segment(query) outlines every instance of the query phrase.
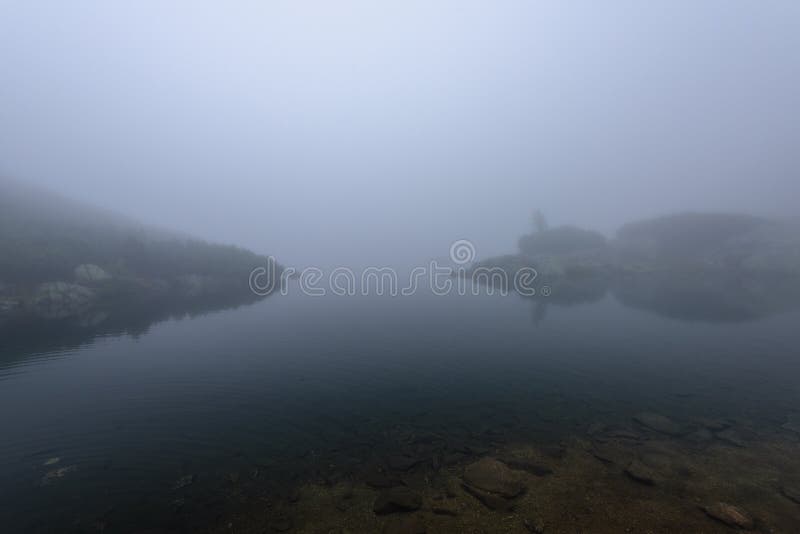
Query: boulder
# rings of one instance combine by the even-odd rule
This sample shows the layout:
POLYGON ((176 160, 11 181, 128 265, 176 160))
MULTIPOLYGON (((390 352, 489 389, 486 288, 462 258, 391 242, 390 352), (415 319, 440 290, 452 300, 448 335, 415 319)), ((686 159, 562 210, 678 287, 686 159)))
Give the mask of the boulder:
POLYGON ((783 429, 794 433, 800 435, 800 415, 796 414, 787 415, 787 421, 782 426, 783 429))
POLYGON ((63 478, 69 474, 74 472, 78 469, 76 465, 72 465, 60 468, 49 471, 43 476, 39 485, 46 486, 51 484, 57 480, 63 478))
POLYGON ((512 469, 525 471, 537 476, 541 477, 553 474, 553 470, 549 467, 531 458, 519 456, 506 455, 501 457, 501 461, 512 469))
POLYGON ((395 477, 389 475, 384 472, 376 465, 370 465, 363 473, 363 481, 369 486, 376 489, 384 489, 402 485, 402 481, 395 477))
POLYGON ((632 452, 619 441, 613 440, 608 442, 594 442, 589 452, 596 458, 602 462, 608 464, 616 464, 621 466, 626 465, 631 462, 632 452))
POLYGON ((432 512, 437 515, 449 516, 453 517, 458 516, 459 512, 456 501, 450 501, 446 500, 433 504, 431 508, 432 512))
POLYGON ((514 508, 514 501, 503 497, 498 494, 480 490, 465 483, 462 485, 465 491, 467 492, 477 499, 491 510, 508 511, 514 508))
POLYGON ((721 441, 729 445, 740 448, 744 448, 746 444, 744 440, 735 430, 731 429, 727 429, 716 433, 715 432, 714 436, 721 441))
POLYGON ((383 534, 425 534, 427 530, 425 525, 419 517, 413 515, 404 518, 400 518, 387 524, 383 531, 383 534))
POLYGON ((111 276, 104 270, 100 267, 94 264, 81 264, 74 269, 75 278, 79 282, 89 284, 105 281, 111 279, 111 276))
POLYGON ((373 509, 375 513, 380 515, 398 512, 404 512, 418 510, 422 505, 422 500, 421 496, 409 488, 402 486, 397 486, 383 491, 379 494, 374 504, 373 509))
POLYGON ((413 467, 421 463, 422 459, 420 458, 403 454, 395 454, 397 455, 392 455, 387 458, 387 466, 394 471, 408 471, 413 467))
POLYGON ((467 466, 464 475, 464 482, 469 486, 484 491, 500 495, 505 498, 511 498, 515 497, 524 491, 525 487, 521 481, 518 473, 512 470, 505 464, 495 459, 487 457, 467 466))
POLYGON ((752 530, 755 525, 754 520, 744 511, 732 505, 723 502, 719 502, 708 506, 702 507, 703 511, 709 516, 729 526, 745 530, 752 530))
POLYGON ((190 474, 181 477, 173 484, 172 489, 175 490, 179 490, 184 488, 194 483, 195 479, 194 475, 190 474))
POLYGON ((648 412, 643 412, 634 416, 633 419, 638 423, 645 427, 660 433, 673 436, 677 436, 685 433, 683 428, 665 416, 656 413, 648 412))
POLYGON ((658 477, 654 470, 639 460, 633 460, 624 471, 626 475, 633 480, 642 484, 651 486, 655 485, 658 477))
POLYGON ((788 499, 800 505, 800 485, 795 486, 789 485, 783 485, 780 489, 782 495, 788 499))
POLYGON ((84 286, 62 282, 50 282, 39 285, 31 301, 31 305, 34 312, 43 318, 50 319, 60 319, 79 315, 87 310, 95 300, 96 294, 90 289, 84 286))

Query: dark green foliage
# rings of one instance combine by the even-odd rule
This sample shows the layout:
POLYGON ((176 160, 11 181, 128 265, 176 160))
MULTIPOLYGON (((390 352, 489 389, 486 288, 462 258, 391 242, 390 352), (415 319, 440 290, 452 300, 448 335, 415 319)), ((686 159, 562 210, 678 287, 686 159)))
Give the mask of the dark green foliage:
POLYGON ((145 227, 122 217, 17 183, 0 181, 0 282, 16 286, 30 286, 45 281, 72 280, 76 266, 88 263, 99 265, 116 279, 169 280, 183 275, 192 274, 209 277, 216 280, 233 280, 246 288, 249 274, 254 268, 265 265, 266 258, 244 249, 233 246, 213 244, 145 227))
POLYGON ((631 248, 645 250, 651 255, 673 257, 689 257, 706 252, 722 245, 731 239, 770 223, 765 219, 751 215, 716 213, 684 213, 665 216, 626 224, 618 232, 618 244, 624 249, 631 248))
POLYGON ((539 231, 535 233, 526 235, 520 238, 519 243, 520 250, 523 254, 530 255, 548 254, 559 255, 601 250, 607 246, 607 239, 599 233, 570 226, 561 226, 555 228, 539 231))

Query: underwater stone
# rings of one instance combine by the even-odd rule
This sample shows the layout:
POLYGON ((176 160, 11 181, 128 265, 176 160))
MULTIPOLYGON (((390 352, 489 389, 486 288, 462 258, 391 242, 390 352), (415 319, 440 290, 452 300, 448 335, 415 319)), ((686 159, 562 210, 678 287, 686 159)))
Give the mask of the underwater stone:
POLYGON ((420 518, 416 516, 410 516, 400 519, 398 519, 387 524, 383 531, 384 534, 425 534, 427 530, 420 518))
POLYGON ((754 527, 754 521, 746 512, 732 505, 723 502, 719 502, 702 508, 707 515, 730 526, 746 530, 752 530, 754 527))
POLYGON ((47 472, 44 476, 41 481, 41 485, 44 486, 51 484, 51 483, 56 480, 64 477, 68 474, 78 470, 76 465, 71 465, 57 469, 47 472))
POLYGON ((473 496, 490 509, 504 511, 510 510, 513 506, 513 501, 507 499, 497 494, 483 491, 463 482, 462 486, 467 492, 473 496))
POLYGON ((630 461, 632 454, 620 444, 617 442, 612 442, 608 443, 604 442, 596 442, 592 444, 591 454, 596 458, 604 463, 611 464, 625 465, 630 461))
POLYGON ((633 460, 625 470, 626 475, 637 482, 647 485, 652 486, 656 484, 657 475, 655 473, 652 469, 643 463, 637 460, 633 460))
POLYGON ((459 513, 455 502, 445 501, 432 505, 432 512, 438 515, 457 516, 459 513))
POLYGON ((387 458, 387 463, 390 469, 398 471, 407 471, 421 462, 422 459, 406 455, 392 455, 387 458))
POLYGON ((660 414, 648 412, 643 412, 634 416, 633 419, 640 424, 650 429, 667 435, 676 436, 683 434, 683 429, 677 424, 670 419, 660 414))
POLYGON ((525 471, 540 477, 553 474, 553 470, 547 466, 539 463, 529 458, 521 457, 505 456, 501 458, 501 461, 513 469, 525 471))
POLYGON ((418 510, 422 504, 421 496, 407 487, 399 486, 392 488, 386 489, 379 494, 373 506, 373 511, 379 515, 397 512, 418 510))
POLYGON ((276 532, 287 532, 292 529, 293 525, 291 518, 287 517, 277 517, 271 526, 272 530, 276 532))
POLYGON ((541 521, 537 519, 525 518, 522 522, 524 527, 530 532, 534 534, 543 534, 545 531, 544 527, 541 521))
POLYGON ((738 433, 731 429, 728 429, 723 431, 715 433, 715 437, 720 440, 727 444, 740 448, 744 448, 746 445, 743 439, 738 433))
POLYGON ((716 432, 724 430, 732 425, 729 421, 716 418, 704 418, 702 417, 694 419, 697 423, 702 426, 711 431, 715 431, 716 432))
POLYGON ((800 486, 793 486, 783 485, 780 489, 783 496, 796 503, 800 504, 800 486))
POLYGON ((172 488, 174 490, 178 490, 190 485, 194 482, 194 475, 190 474, 182 477, 176 481, 172 488))
POLYGON ((501 495, 506 498, 512 498, 520 494, 525 488, 520 479, 519 475, 503 463, 495 459, 486 457, 466 467, 464 475, 464 480, 468 485, 481 490, 501 495))

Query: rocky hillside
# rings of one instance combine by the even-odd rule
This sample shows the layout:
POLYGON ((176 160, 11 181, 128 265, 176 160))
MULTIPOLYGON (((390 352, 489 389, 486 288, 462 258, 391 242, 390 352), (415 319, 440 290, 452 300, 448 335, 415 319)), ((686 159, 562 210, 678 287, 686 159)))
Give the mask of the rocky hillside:
POLYGON ((519 238, 519 253, 486 259, 473 267, 498 267, 511 272, 523 266, 535 267, 542 276, 559 278, 580 275, 604 276, 628 273, 665 272, 676 274, 691 272, 737 274, 741 276, 800 278, 800 220, 774 220, 749 215, 717 213, 682 213, 633 222, 624 225, 613 239, 607 239, 599 233, 570 226, 543 228, 519 238))
POLYGON ((655 270, 673 270, 677 269, 737 271, 743 274, 800 275, 800 223, 790 220, 775 220, 740 214, 714 213, 684 213, 659 217, 626 224, 619 230, 614 244, 620 265, 655 270))
POLYGON ((238 247, 214 244, 149 227, 109 212, 64 198, 53 193, 8 180, 0 180, 0 315, 28 313, 48 318, 60 318, 78 315, 99 307, 112 307, 133 301, 216 298, 240 295, 244 298, 252 297, 248 283, 250 271, 265 264, 267 258, 238 247))

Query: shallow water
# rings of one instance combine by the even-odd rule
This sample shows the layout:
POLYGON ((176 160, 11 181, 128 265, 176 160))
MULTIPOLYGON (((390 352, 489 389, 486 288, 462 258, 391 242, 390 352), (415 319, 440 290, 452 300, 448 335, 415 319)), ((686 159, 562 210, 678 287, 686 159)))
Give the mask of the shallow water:
POLYGON ((0 349, 0 470, 0 529, 5 532, 134 532, 138 530, 259 532, 287 528, 296 532, 378 531, 399 515, 375 516, 369 508, 380 490, 365 484, 375 467, 425 496, 420 516, 430 531, 526 531, 525 521, 544 521, 547 532, 612 531, 619 526, 668 532, 684 523, 713 532, 729 528, 703 514, 697 506, 722 500, 748 509, 762 531, 800 531, 800 506, 781 495, 781 486, 800 482, 800 436, 785 425, 800 413, 800 313, 790 311, 748 320, 705 311, 701 321, 688 309, 686 319, 672 305, 669 318, 656 310, 628 307, 611 295, 560 307, 514 296, 439 296, 423 293, 403 297, 275 296, 246 307, 156 323, 134 335, 103 332, 47 345, 51 331, 31 332, 0 349), (551 474, 526 475, 527 492, 512 512, 493 512, 467 494, 440 496, 436 493, 476 458, 520 453, 541 457, 551 474), (642 485, 625 474, 626 460, 608 462, 606 456, 636 457, 649 447, 661 447, 681 469, 663 470, 654 485, 642 485), (686 436, 704 426, 700 418, 722 421, 735 431, 734 443, 714 434, 700 446, 686 436), (631 419, 642 411, 666 415, 684 430, 681 436, 668 436, 631 419), (431 513, 431 504, 442 497, 461 510, 454 516, 431 513), (354 487, 353 505, 333 506, 344 483, 354 487), (607 428, 628 430, 634 435, 620 441, 607 428), (646 506, 623 504, 633 496, 646 499, 646 506))

